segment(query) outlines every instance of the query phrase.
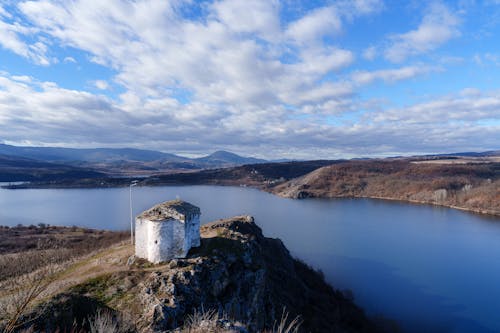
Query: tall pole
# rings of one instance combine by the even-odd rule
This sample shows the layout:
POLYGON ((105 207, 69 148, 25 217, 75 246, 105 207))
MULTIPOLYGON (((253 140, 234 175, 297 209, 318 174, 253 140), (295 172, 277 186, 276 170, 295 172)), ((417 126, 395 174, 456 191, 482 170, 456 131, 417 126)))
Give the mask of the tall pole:
POLYGON ((130 225, 131 241, 131 245, 135 244, 134 243, 133 223, 133 219, 132 200, 132 187, 137 185, 137 181, 134 181, 130 184, 129 189, 130 208, 130 225))

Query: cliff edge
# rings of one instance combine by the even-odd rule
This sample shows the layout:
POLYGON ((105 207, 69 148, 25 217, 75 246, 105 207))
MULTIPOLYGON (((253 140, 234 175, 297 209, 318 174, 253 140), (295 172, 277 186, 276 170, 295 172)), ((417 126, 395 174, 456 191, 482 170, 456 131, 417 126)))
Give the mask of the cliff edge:
POLYGON ((251 216, 239 216, 229 219, 216 221, 201 227, 201 247, 191 249, 186 259, 176 259, 157 265, 132 257, 114 258, 116 266, 124 268, 96 276, 68 289, 40 305, 24 318, 37 330, 44 331, 62 330, 66 331, 76 324, 84 329, 88 324, 85 318, 92 318, 99 309, 106 309, 120 323, 121 331, 140 332, 181 332, 187 321, 192 320, 194 313, 201 311, 224 314, 233 329, 227 332, 260 332, 273 329, 280 322, 284 309, 292 319, 300 315, 300 332, 374 332, 373 327, 362 311, 349 300, 325 282, 322 276, 303 263, 291 257, 290 253, 279 239, 266 238, 251 216))

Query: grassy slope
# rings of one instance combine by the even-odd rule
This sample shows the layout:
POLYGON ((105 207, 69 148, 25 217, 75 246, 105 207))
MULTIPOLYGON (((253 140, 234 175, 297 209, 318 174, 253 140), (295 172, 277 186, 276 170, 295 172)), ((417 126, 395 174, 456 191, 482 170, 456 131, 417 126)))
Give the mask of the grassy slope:
POLYGON ((77 257, 83 256, 98 250, 106 248, 113 244, 129 239, 129 233, 87 229, 75 227, 66 227, 46 226, 42 224, 39 227, 35 226, 5 227, 0 225, 0 281, 16 275, 28 273, 35 270, 48 261, 53 264, 59 264, 77 257))
POLYGON ((415 163, 405 160, 395 161, 353 161, 325 167, 316 170, 304 176, 279 185, 271 190, 275 194, 287 197, 301 198, 306 197, 324 197, 328 198, 343 197, 370 197, 441 205, 484 213, 500 215, 500 163, 452 164, 429 164, 415 163))

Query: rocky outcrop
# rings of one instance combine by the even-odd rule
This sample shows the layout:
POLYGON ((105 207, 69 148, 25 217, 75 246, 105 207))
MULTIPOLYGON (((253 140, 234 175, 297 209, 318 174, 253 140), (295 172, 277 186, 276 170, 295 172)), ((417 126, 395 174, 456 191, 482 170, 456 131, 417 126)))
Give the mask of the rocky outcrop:
MULTIPOLYGON (((184 324, 189 315, 196 311, 213 310, 224 314, 234 322, 239 322, 250 332, 260 332, 273 327, 280 320, 284 310, 289 313, 289 318, 301 316, 303 332, 373 332, 373 328, 360 309, 324 281, 321 275, 303 263, 292 258, 280 239, 265 238, 251 216, 241 216, 208 224, 201 227, 201 247, 192 249, 186 259, 177 259, 155 266, 139 259, 130 260, 128 270, 105 275, 73 288, 69 293, 87 299, 95 299, 97 304, 104 306, 130 319, 140 332, 160 332, 176 330, 184 324)), ((46 326, 48 316, 42 316, 45 321, 46 326)))
POLYGON ((226 314, 231 318, 244 323, 251 332, 273 327, 280 319, 284 309, 292 316, 302 315, 304 331, 325 332, 343 331, 348 332, 362 331, 369 326, 360 310, 326 284, 320 276, 305 265, 293 259, 281 241, 263 237, 262 233, 251 217, 243 216, 208 224, 202 227, 202 246, 187 259, 171 261, 168 269, 152 272, 141 285, 141 301, 145 309, 141 322, 150 323, 151 330, 173 329, 181 324, 186 315, 201 307, 218 310, 226 314))

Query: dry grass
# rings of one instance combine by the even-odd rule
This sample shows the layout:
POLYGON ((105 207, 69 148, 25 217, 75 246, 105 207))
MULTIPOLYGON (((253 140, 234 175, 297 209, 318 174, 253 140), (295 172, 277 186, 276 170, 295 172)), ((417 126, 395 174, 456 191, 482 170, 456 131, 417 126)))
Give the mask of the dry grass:
MULTIPOLYGON (((5 333, 17 331, 19 327, 26 326, 23 317, 32 307, 54 294, 91 276, 101 273, 112 266, 116 259, 103 259, 102 249, 128 238, 128 234, 75 228, 55 227, 48 227, 43 225, 38 227, 0 227, 0 263, 0 329, 5 333)), ((129 255, 130 249, 122 246, 125 255, 129 255)))
POLYGON ((3 332, 8 333, 16 331, 19 327, 25 324, 22 319, 23 315, 35 304, 39 302, 44 297, 44 293, 49 285, 53 282, 56 276, 64 267, 59 264, 55 264, 51 262, 50 258, 45 257, 41 253, 38 260, 43 263, 41 268, 26 274, 21 274, 17 275, 13 278, 7 279, 0 282, 0 289, 2 292, 0 295, 0 322, 4 327, 3 332))
POLYGON ((129 234, 125 232, 119 232, 103 231, 73 227, 53 227, 42 225, 38 227, 32 226, 27 227, 23 226, 8 228, 10 227, 0 227, 0 281, 34 271, 44 266, 47 262, 39 260, 41 255, 45 258, 50 258, 51 264, 66 262, 76 257, 81 257, 96 251, 128 239, 129 234))
POLYGON ((120 332, 119 325, 117 321, 109 311, 99 310, 94 316, 89 319, 89 325, 90 333, 116 333, 120 332))
POLYGON ((276 187, 273 192, 286 197, 368 197, 436 204, 492 214, 500 215, 500 163, 468 164, 417 164, 406 161, 351 161, 322 168, 302 177, 276 187))
POLYGON ((282 314, 282 315, 279 323, 275 323, 275 324, 272 330, 268 330, 263 332, 264 333, 298 333, 300 329, 302 322, 302 320, 300 316, 298 316, 290 320, 289 319, 289 314, 284 308, 282 314))
POLYGON ((222 328, 219 324, 220 317, 218 312, 214 310, 206 310, 206 311, 202 309, 201 311, 196 310, 192 315, 189 315, 183 328, 181 332, 184 333, 200 333, 207 332, 222 333, 231 332, 226 329, 222 328))
MULTIPOLYGON (((240 332, 240 330, 243 326, 239 323, 234 323, 228 319, 226 315, 220 315, 220 313, 214 309, 208 310, 201 309, 200 311, 195 310, 195 312, 187 318, 186 322, 180 332, 183 333, 204 333, 208 332, 215 333, 229 333, 240 332)), ((298 333, 302 322, 299 316, 289 321, 288 314, 284 309, 279 323, 275 323, 273 329, 264 331, 261 333, 298 333)))

